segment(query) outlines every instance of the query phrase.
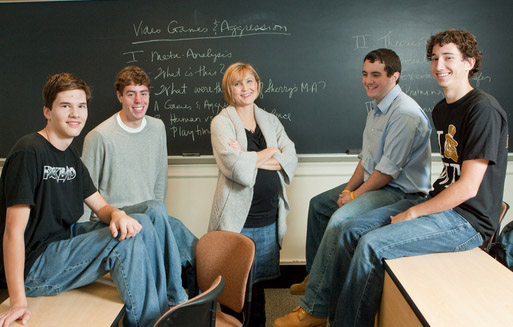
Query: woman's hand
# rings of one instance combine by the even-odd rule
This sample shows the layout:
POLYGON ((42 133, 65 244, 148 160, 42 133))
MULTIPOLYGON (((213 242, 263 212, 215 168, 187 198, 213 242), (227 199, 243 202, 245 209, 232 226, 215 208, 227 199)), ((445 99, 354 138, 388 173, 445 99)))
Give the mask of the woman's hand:
POLYGON ((244 151, 243 150, 238 141, 231 138, 230 137, 230 142, 229 140, 228 144, 232 149, 240 151, 244 151))

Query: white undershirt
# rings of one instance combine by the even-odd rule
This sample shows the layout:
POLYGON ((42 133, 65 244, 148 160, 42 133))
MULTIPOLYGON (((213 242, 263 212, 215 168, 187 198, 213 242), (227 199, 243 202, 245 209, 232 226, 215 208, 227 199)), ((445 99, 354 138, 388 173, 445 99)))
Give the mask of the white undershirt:
POLYGON ((141 124, 138 128, 131 128, 124 124, 121 118, 119 112, 116 116, 117 121, 119 125, 121 128, 129 133, 138 133, 142 131, 145 127, 147 123, 146 118, 144 117, 141 124))

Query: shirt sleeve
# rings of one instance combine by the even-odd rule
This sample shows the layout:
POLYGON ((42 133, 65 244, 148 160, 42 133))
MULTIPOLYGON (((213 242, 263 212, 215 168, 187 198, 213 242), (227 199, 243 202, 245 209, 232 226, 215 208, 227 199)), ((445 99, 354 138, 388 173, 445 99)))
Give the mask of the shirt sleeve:
POLYGON ((273 115, 273 121, 275 128, 277 139, 278 147, 281 153, 274 156, 274 157, 281 165, 285 183, 290 184, 297 168, 298 161, 295 148, 295 144, 291 141, 279 119, 273 115))
POLYGON ((156 178, 154 186, 154 193, 156 200, 160 201, 163 203, 165 203, 166 196, 168 184, 168 162, 167 141, 165 129, 163 122, 159 120, 159 125, 161 130, 160 137, 160 156, 154 159, 160 162, 158 166, 158 171, 156 174, 156 178))
POLYGON ((490 165, 496 162, 498 154, 498 146, 490 146, 490 144, 499 144, 501 135, 500 136, 501 131, 502 117, 494 108, 483 103, 477 103, 470 111, 466 120, 466 125, 463 139, 465 140, 466 147, 465 145, 462 155, 463 160, 482 159, 486 159, 490 161, 490 165))
MULTIPOLYGON (((99 133, 93 130, 87 134, 84 140, 82 155, 82 160, 85 167, 90 180, 97 189, 100 187, 100 182, 101 176, 102 166, 105 156, 105 146, 102 137, 99 133)), ((80 219, 80 221, 86 221, 90 219, 94 215, 88 206, 84 204, 84 213, 80 219)))
MULTIPOLYGON (((211 123, 211 141, 215 159, 221 173, 227 178, 246 187, 252 187, 255 183, 257 172, 255 168, 256 164, 257 156, 256 152, 239 151, 232 148, 227 144, 231 139, 235 139, 241 143, 237 138, 233 123, 225 116, 217 115, 211 123)), ((247 142, 242 143, 246 144, 247 142)))
POLYGON ((22 204, 31 206, 35 205, 35 190, 39 182, 38 179, 36 160, 34 155, 27 151, 20 151, 10 155, 2 170, 2 175, 4 179, 4 192, 6 199, 6 207, 22 204))
POLYGON ((411 156, 412 148, 417 132, 421 129, 419 120, 412 116, 406 113, 398 113, 392 116, 390 121, 384 133, 385 133, 383 148, 383 154, 375 169, 382 173, 390 176, 394 179, 398 177, 406 163, 411 156))

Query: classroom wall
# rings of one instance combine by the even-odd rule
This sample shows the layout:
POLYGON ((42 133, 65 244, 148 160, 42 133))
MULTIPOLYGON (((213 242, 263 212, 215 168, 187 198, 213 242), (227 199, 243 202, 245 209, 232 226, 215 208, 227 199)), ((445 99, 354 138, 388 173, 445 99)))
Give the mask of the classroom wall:
MULTIPOLYGON (((347 181, 352 174, 357 163, 357 158, 353 155, 331 155, 326 157, 301 157, 296 174, 292 182, 287 188, 291 209, 287 219, 288 225, 288 231, 284 239, 281 255, 281 264, 305 264, 305 250, 307 211, 310 198, 321 192, 347 181)), ((172 161, 169 167, 169 183, 166 204, 170 215, 181 219, 198 237, 204 234, 207 230, 213 196, 217 179, 217 168, 211 156, 199 159, 195 164, 179 158, 172 161)), ((510 153, 508 164, 504 200, 513 206, 513 157, 510 153)), ((442 165, 438 155, 434 155, 432 161, 432 180, 435 180, 442 169, 442 165)), ((511 210, 505 218, 505 222, 513 219, 513 210, 511 210)))
MULTIPOLYGON (((287 188, 287 192, 291 209, 287 218, 288 231, 284 239, 281 254, 281 264, 302 264, 306 263, 305 250, 307 215, 309 200, 314 196, 324 191, 346 182, 352 174, 358 161, 355 155, 331 154, 326 156, 314 155, 301 155, 295 177, 292 182, 287 188)), ((193 159, 180 157, 170 157, 168 171, 168 189, 166 204, 169 214, 174 217, 181 219, 188 228, 198 237, 207 232, 211 206, 217 180, 218 170, 212 155, 193 159)), ((513 206, 513 154, 509 154, 504 195, 504 200, 513 206)), ((434 154, 432 158, 432 181, 436 180, 442 168, 439 155, 434 154)), ((506 215, 502 226, 513 219, 513 208, 506 215)), ((4 159, 0 159, 0 166, 3 166, 4 159)))

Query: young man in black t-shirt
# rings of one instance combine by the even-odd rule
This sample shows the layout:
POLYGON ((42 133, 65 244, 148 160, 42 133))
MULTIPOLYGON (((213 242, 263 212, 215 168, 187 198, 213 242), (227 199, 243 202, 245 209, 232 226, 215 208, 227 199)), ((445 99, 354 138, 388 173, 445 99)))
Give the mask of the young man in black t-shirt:
MULTIPOLYGON (((383 260, 431 253, 461 251, 474 248, 490 237, 497 226, 501 207, 507 162, 508 126, 506 113, 494 98, 482 91, 473 88, 468 79, 480 69, 481 53, 477 46, 477 41, 473 35, 463 31, 449 30, 432 36, 427 45, 427 56, 431 63, 431 72, 446 96, 436 105, 432 114, 434 125, 439 141, 442 160, 444 167, 427 199, 404 200, 349 220, 342 225, 337 252, 332 295, 329 307, 330 326, 373 326, 376 313, 379 307, 383 285, 384 273, 383 260)), ((289 326, 308 326, 300 323, 289 326)))
POLYGON ((43 110, 47 123, 44 129, 21 138, 12 149, 5 162, 0 180, 0 232, 2 236, 0 268, 0 282, 7 285, 11 304, 9 310, 0 314, 0 327, 9 326, 14 320, 21 319, 24 325, 32 317, 25 297, 52 295, 88 284, 109 272, 126 306, 125 326, 151 326, 167 309, 168 304, 177 304, 184 301, 184 290, 167 289, 166 270, 164 263, 164 253, 159 244, 155 230, 149 218, 144 215, 128 216, 122 211, 107 204, 95 188, 87 170, 75 150, 69 147, 74 137, 79 135, 86 121, 90 91, 86 83, 70 73, 52 75, 46 82, 43 92, 44 105, 43 110), (83 212, 83 203, 87 204, 99 217, 100 222, 76 223, 83 212))

